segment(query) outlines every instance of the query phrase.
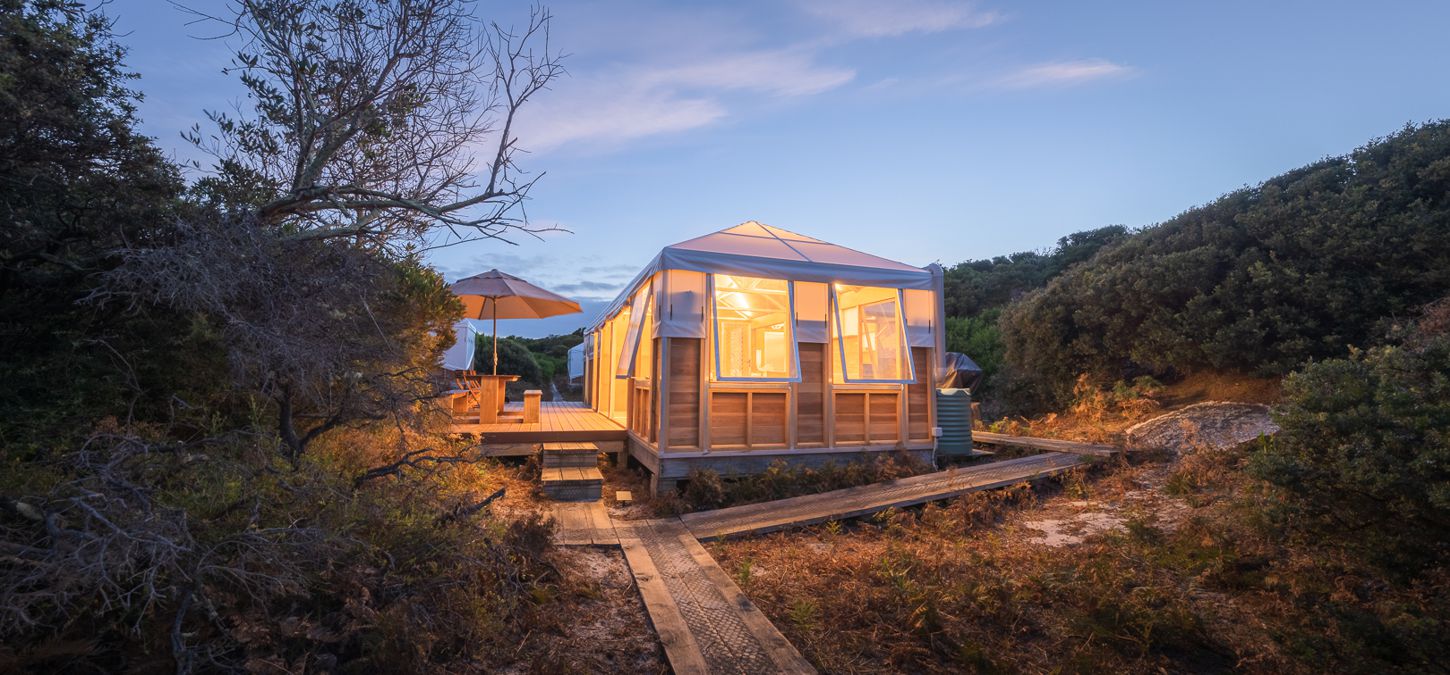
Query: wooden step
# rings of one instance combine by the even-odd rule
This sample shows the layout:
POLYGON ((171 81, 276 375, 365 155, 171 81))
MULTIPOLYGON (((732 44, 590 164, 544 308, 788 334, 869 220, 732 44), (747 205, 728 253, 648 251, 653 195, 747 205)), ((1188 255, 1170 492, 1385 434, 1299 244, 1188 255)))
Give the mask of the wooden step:
POLYGON ((588 501, 600 499, 602 492, 603 476, 597 467, 556 467, 541 469, 541 480, 543 491, 550 498, 561 501, 588 501))
POLYGON ((597 445, 593 443, 546 443, 541 446, 540 457, 540 463, 543 468, 563 468, 570 467, 585 468, 598 466, 598 455, 600 451, 597 445))

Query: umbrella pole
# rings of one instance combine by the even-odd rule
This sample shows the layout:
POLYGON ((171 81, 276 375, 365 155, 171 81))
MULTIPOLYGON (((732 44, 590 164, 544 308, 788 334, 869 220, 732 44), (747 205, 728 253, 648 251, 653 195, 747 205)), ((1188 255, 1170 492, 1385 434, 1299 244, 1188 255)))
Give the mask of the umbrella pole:
POLYGON ((497 375, 498 356, 497 325, 497 300, 495 297, 492 304, 492 336, 493 340, 492 353, 492 361, 493 375, 497 375))

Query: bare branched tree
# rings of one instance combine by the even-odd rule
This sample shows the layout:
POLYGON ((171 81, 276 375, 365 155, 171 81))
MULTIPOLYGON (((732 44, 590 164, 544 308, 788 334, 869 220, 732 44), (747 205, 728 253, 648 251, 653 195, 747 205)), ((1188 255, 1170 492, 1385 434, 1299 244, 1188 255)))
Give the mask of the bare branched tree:
POLYGON ((495 23, 485 26, 474 16, 475 4, 456 0, 242 0, 233 19, 219 19, 243 42, 233 65, 256 105, 254 113, 209 113, 217 132, 206 136, 196 127, 187 138, 217 156, 219 176, 227 184, 248 183, 258 187, 247 196, 258 217, 298 238, 337 238, 384 247, 414 244, 442 227, 451 241, 485 238, 505 239, 511 233, 533 232, 522 206, 537 179, 518 168, 516 122, 521 109, 563 72, 560 54, 549 46, 550 12, 534 7, 525 28, 514 30, 495 23))
POLYGON ((94 299, 122 294, 131 303, 157 303, 205 316, 220 331, 239 390, 272 401, 283 454, 295 464, 316 437, 343 426, 415 417, 419 401, 433 394, 429 370, 454 317, 452 297, 415 254, 422 242, 496 238, 532 231, 522 205, 535 181, 518 168, 515 126, 520 110, 562 72, 559 54, 549 46, 549 12, 535 7, 522 31, 481 22, 468 0, 240 0, 234 16, 221 20, 240 41, 234 69, 250 93, 253 109, 233 114, 210 113, 217 132, 204 136, 195 128, 188 137, 217 156, 217 171, 197 186, 210 205, 157 240, 136 242, 123 252, 126 261, 94 299))
POLYGON ((247 213, 240 217, 202 218, 174 224, 173 240, 126 250, 126 264, 109 274, 106 289, 136 303, 159 303, 206 319, 220 335, 238 395, 272 401, 281 454, 295 465, 313 440, 336 428, 387 420, 413 426, 419 413, 430 408, 418 404, 438 393, 432 369, 451 334, 454 301, 440 278, 411 259, 392 260, 365 247, 276 235, 247 213))

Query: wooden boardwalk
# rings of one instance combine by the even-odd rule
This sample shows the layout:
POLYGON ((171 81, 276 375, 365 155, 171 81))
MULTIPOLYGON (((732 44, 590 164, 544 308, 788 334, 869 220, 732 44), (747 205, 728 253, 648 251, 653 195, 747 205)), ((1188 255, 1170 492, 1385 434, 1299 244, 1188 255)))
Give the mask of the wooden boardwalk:
POLYGON ((617 522, 621 546, 674 673, 683 674, 815 673, 814 669, 753 604, 678 519, 617 522))
POLYGON ((949 470, 848 489, 656 520, 613 521, 601 502, 555 504, 553 514, 559 525, 556 537, 558 544, 620 546, 674 673, 685 674, 815 673, 814 669, 747 597, 701 545, 699 540, 763 532, 870 514, 891 507, 908 506, 1039 478, 1085 464, 1086 460, 1074 454, 1050 453, 949 470))
POLYGON ((863 516, 889 508, 910 506, 976 491, 997 488, 1054 474, 1084 464, 1085 460, 1071 454, 1048 453, 926 474, 881 483, 761 503, 686 514, 680 518, 699 540, 708 540, 737 535, 765 533, 787 528, 863 516))
POLYGON ((974 430, 972 434, 972 441, 986 444, 1022 447, 1056 452, 1104 457, 1109 457, 1122 452, 1118 447, 1108 445, 1066 440, 1008 435, 974 430))
MULTIPOLYGON (((521 444, 559 442, 573 442, 626 441, 627 433, 624 427, 610 418, 591 409, 581 402, 551 401, 541 403, 540 421, 536 423, 505 421, 493 424, 468 423, 469 416, 458 416, 459 422, 452 425, 451 431, 456 434, 471 434, 479 436, 484 444, 521 444)), ((521 417, 522 403, 509 403, 504 413, 521 417)))

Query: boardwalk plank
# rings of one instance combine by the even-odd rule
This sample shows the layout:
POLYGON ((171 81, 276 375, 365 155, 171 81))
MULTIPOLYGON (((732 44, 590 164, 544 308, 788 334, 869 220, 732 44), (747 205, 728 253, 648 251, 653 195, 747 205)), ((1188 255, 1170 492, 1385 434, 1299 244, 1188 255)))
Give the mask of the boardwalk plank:
MULTIPOLYGON (((679 619, 693 640, 694 651, 678 649, 684 664, 676 662, 676 656, 667 644, 666 653, 677 672, 698 666, 710 673, 814 673, 813 669, 739 590, 677 519, 622 523, 621 543, 631 547, 638 541, 644 555, 625 555, 635 573, 658 578, 663 584, 670 603, 654 597, 661 605, 659 614, 667 621, 679 619)), ((646 596, 646 606, 653 621, 656 609, 646 596)))
POLYGON ((795 647, 780 633, 763 613, 745 596, 734 582, 690 533, 679 534, 679 540, 707 576, 719 589, 728 603, 738 609, 746 626, 767 652, 781 673, 814 673, 815 669, 809 664, 795 647))
POLYGON ((787 528, 863 516, 890 508, 899 508, 957 496, 975 491, 997 488, 1054 474, 1086 463, 1080 458, 1071 454, 1047 453, 1033 456, 915 476, 881 483, 751 505, 687 514, 680 518, 698 539, 707 540, 746 534, 759 534, 787 528))
POLYGON ((1114 446, 1075 441, 1010 435, 981 431, 972 431, 972 441, 988 444, 1022 447, 1058 452, 1106 457, 1110 457, 1119 453, 1120 449, 1114 446))
POLYGON ((660 640, 673 671, 677 674, 705 674, 709 672, 699 646, 648 552, 631 526, 623 526, 620 539, 621 548, 646 607, 647 614, 660 640))

